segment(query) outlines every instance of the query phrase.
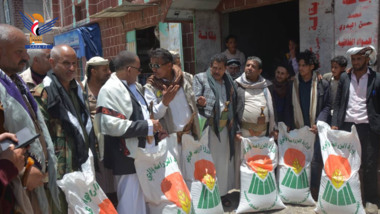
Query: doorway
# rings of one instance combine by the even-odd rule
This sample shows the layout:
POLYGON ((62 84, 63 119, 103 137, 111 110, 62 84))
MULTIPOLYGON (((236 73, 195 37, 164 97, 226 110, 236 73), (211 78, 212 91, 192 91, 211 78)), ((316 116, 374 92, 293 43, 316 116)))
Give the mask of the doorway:
POLYGON ((294 39, 299 43, 299 1, 292 1, 290 2, 282 3, 240 11, 229 13, 228 16, 229 28, 228 33, 237 36, 238 44, 238 49, 244 53, 246 57, 255 56, 261 58, 263 65, 263 69, 262 76, 270 80, 274 78, 274 69, 279 60, 284 59, 284 55, 288 52, 288 39, 294 39))

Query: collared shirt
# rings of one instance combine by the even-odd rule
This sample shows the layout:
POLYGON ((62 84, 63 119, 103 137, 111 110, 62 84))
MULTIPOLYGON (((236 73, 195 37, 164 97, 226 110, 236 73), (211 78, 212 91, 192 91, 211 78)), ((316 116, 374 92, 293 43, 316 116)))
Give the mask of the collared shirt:
POLYGON ((86 101, 87 107, 90 113, 92 122, 94 122, 95 115, 96 113, 96 109, 97 99, 93 94, 88 85, 88 83, 86 79, 85 81, 81 83, 84 85, 85 90, 87 93, 87 99, 86 101))
POLYGON ((227 98, 226 89, 224 80, 222 80, 222 83, 221 83, 217 81, 214 82, 216 83, 215 86, 216 90, 220 91, 219 92, 219 102, 220 110, 220 114, 221 116, 222 112, 226 106, 225 103, 226 105, 227 98))
POLYGON ((368 68, 367 72, 360 78, 358 83, 355 73, 351 73, 351 79, 349 93, 349 99, 346 112, 345 121, 346 122, 352 122, 356 124, 365 123, 369 123, 368 118, 366 100, 368 80, 369 73, 370 73, 368 68))
MULTIPOLYGON (((148 107, 144 99, 141 94, 137 91, 136 84, 132 84, 128 85, 127 82, 128 81, 122 80, 122 82, 128 86, 132 93, 135 97, 139 103, 141 107, 144 118, 148 123, 148 136, 153 136, 153 123, 150 119, 149 110, 148 112, 148 107)), ((154 145, 154 143, 151 144, 154 145)), ((148 145, 147 143, 146 145, 148 145)))
POLYGON ((182 87, 180 87, 176 94, 174 98, 169 104, 169 106, 165 106, 162 101, 158 103, 158 102, 157 98, 155 94, 149 90, 145 90, 145 98, 149 104, 152 100, 154 104, 153 111, 153 112, 155 116, 155 119, 160 119, 164 117, 168 107, 170 107, 171 112, 172 114, 172 118, 176 118, 173 122, 175 126, 175 132, 183 131, 183 129, 188 122, 190 121, 192 114, 190 107, 186 99, 186 97, 184 91, 182 87))

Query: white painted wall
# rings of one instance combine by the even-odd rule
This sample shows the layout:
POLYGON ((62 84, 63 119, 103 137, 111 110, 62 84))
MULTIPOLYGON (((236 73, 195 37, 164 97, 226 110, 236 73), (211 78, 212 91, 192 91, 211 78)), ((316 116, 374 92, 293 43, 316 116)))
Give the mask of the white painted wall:
POLYGON ((362 46, 373 45, 377 50, 378 46, 379 6, 379 1, 372 0, 364 1, 360 1, 347 0, 343 1, 335 1, 335 33, 336 37, 335 46, 335 55, 346 55, 346 51, 350 48, 354 46, 362 46))
POLYGON ((309 49, 316 53, 319 57, 321 66, 320 73, 330 72, 330 60, 335 56, 342 55, 348 57, 345 52, 350 48, 356 46, 362 46, 373 45, 377 50, 378 48, 379 5, 379 1, 369 0, 303 0, 299 2, 300 14, 300 50, 309 49), (331 5, 333 1, 335 5, 333 9, 331 5))
POLYGON ((221 53, 221 39, 219 14, 214 11, 195 11, 195 15, 194 22, 195 29, 194 33, 196 68, 195 72, 198 73, 206 71, 209 66, 210 68, 210 61, 211 57, 217 53, 221 53))
POLYGON ((300 50, 301 52, 307 49, 311 50, 316 53, 319 58, 320 62, 320 67, 319 71, 322 73, 330 72, 330 61, 334 54, 334 46, 335 42, 334 35, 334 16, 332 6, 332 0, 302 0, 299 2, 300 18, 300 50))

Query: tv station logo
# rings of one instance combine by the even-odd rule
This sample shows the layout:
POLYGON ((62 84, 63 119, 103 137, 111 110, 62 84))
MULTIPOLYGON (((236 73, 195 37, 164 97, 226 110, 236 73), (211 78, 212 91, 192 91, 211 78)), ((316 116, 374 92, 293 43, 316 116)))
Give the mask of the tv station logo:
POLYGON ((31 49, 51 49, 54 45, 50 45, 42 44, 42 35, 52 30, 52 28, 56 22, 58 18, 56 18, 46 23, 45 22, 43 16, 37 13, 30 15, 27 13, 24 14, 20 12, 22 16, 24 27, 30 31, 30 45, 26 45, 26 47, 24 48, 31 49))

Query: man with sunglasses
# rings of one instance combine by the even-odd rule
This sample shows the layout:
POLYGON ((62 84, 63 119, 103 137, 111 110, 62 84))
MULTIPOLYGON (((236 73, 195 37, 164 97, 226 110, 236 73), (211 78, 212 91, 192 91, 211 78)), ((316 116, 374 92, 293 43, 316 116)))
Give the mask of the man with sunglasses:
POLYGON ((145 100, 142 94, 142 86, 136 80, 141 71, 140 65, 140 61, 137 55, 128 51, 123 51, 118 54, 114 60, 114 65, 116 70, 100 90, 97 102, 95 121, 97 128, 104 136, 105 147, 104 156, 104 163, 105 167, 112 169, 115 176, 115 181, 117 188, 118 205, 117 208, 118 213, 139 214, 146 214, 146 205, 141 187, 136 172, 134 161, 135 153, 137 147, 144 148, 151 148, 155 146, 153 135, 154 132, 161 131, 161 126, 158 120, 150 119, 148 108, 148 104, 145 100))
MULTIPOLYGON (((159 48, 160 49, 153 50, 150 55, 150 63, 149 65, 153 72, 153 75, 149 77, 145 86, 145 98, 149 104, 153 102, 152 112, 155 119, 159 119, 164 129, 168 134, 177 133, 177 138, 180 147, 181 138, 184 133, 191 133, 197 140, 200 134, 197 113, 198 113, 192 87, 192 75, 186 72, 182 72, 178 66, 173 66, 173 58, 171 53, 167 50, 159 48)), ((179 146, 178 150, 181 151, 179 146)))

